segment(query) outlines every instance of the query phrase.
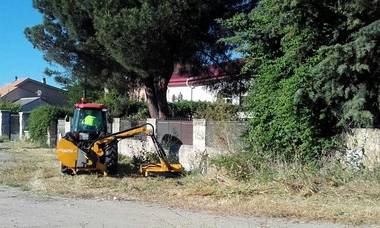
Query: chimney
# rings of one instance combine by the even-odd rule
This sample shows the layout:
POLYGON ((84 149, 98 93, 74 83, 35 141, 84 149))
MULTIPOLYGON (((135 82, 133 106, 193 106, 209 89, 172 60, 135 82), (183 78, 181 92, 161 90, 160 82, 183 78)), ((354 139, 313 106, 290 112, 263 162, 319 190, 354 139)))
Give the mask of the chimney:
POLYGON ((18 76, 15 76, 15 81, 19 80, 18 79, 18 76))
POLYGON ((47 78, 43 77, 42 82, 44 84, 46 84, 46 79, 47 78))

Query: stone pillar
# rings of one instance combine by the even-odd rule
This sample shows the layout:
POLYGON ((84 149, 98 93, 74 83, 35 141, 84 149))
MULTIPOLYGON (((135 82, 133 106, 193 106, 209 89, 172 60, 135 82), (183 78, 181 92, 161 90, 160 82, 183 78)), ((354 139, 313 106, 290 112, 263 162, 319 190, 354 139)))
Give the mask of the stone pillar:
POLYGON ((64 136, 66 132, 65 131, 65 122, 67 122, 63 119, 58 119, 57 126, 57 133, 58 141, 64 136))
POLYGON ((207 160, 206 143, 206 119, 193 119, 193 143, 192 148, 180 150, 179 155, 179 161, 183 166, 187 170, 199 170, 201 171, 207 167, 202 167, 204 163, 207 165, 207 161, 202 161, 205 157, 207 160))
POLYGON ((19 139, 22 140, 26 138, 25 135, 24 130, 25 130, 27 126, 26 127, 27 116, 28 114, 23 112, 19 112, 19 139))
POLYGON ((66 135, 66 133, 71 131, 71 119, 68 119, 68 121, 65 120, 65 126, 64 124, 65 133, 66 135))
POLYGON ((112 127, 112 132, 110 133, 115 133, 120 131, 121 130, 120 127, 120 118, 113 118, 112 127))
MULTIPOLYGON (((154 131, 154 136, 157 136, 157 119, 153 118, 147 118, 146 123, 149 123, 153 125, 154 131)), ((155 148, 153 143, 150 137, 147 138, 147 142, 146 149, 149 151, 155 151, 155 148)))
POLYGON ((10 133, 11 115, 10 111, 0 111, 0 137, 5 137, 10 139, 10 133))
POLYGON ((157 135, 157 119, 153 118, 147 118, 146 123, 149 123, 153 125, 154 129, 154 135, 157 135))
POLYGON ((204 151, 206 148, 206 120, 204 119, 193 119, 193 146, 194 150, 199 151, 204 151))

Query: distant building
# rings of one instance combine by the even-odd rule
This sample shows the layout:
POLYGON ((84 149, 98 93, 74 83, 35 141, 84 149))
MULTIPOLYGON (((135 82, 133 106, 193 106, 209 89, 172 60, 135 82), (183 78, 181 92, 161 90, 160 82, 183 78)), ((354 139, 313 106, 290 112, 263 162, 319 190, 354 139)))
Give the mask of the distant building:
POLYGON ((65 91, 47 84, 45 79, 41 82, 28 78, 22 78, 24 79, 19 79, 0 88, 0 96, 3 100, 21 105, 22 112, 29 112, 36 107, 49 104, 55 106, 62 106, 66 104, 65 91))
MULTIPOLYGON (((228 86, 229 80, 240 80, 239 74, 242 61, 238 60, 237 61, 219 66, 213 64, 202 70, 194 70, 191 65, 183 65, 179 64, 175 65, 171 78, 168 84, 167 97, 168 102, 174 102, 183 100, 192 101, 201 101, 214 102, 219 98, 224 99, 227 103, 239 104, 243 94, 237 95, 225 95, 221 97, 219 95, 219 90, 216 85, 223 82, 225 86, 228 86)), ((133 98, 146 101, 144 88, 139 88, 133 92, 133 98)))

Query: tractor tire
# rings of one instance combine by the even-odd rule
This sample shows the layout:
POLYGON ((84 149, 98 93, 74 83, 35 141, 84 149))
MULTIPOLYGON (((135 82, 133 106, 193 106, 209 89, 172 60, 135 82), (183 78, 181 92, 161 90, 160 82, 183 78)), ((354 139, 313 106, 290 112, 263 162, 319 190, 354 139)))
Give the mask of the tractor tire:
POLYGON ((113 175, 117 173, 118 169, 118 147, 117 143, 113 143, 112 145, 108 145, 105 152, 105 159, 104 161, 107 169, 107 173, 111 175, 113 175))
POLYGON ((62 164, 60 164, 60 170, 63 175, 72 175, 73 173, 73 171, 66 166, 65 166, 62 164))

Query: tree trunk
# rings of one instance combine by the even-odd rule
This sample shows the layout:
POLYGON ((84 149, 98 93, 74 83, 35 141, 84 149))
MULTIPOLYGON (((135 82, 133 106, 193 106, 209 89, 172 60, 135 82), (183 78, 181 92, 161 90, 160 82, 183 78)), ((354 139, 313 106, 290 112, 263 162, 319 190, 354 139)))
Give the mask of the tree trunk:
POLYGON ((158 118, 159 116, 157 101, 153 80, 152 80, 145 82, 145 92, 147 100, 147 105, 149 113, 151 118, 158 118))
POLYGON ((170 79, 171 78, 167 79, 166 78, 164 79, 160 79, 156 85, 155 87, 156 91, 157 104, 159 113, 159 119, 165 119, 168 117, 169 113, 169 108, 167 100, 167 86, 170 79))
POLYGON ((146 81, 145 86, 145 91, 147 100, 147 104, 149 112, 151 118, 161 119, 165 119, 168 117, 169 113, 169 108, 166 95, 167 95, 167 86, 170 79, 171 78, 161 78, 159 79, 146 81))

